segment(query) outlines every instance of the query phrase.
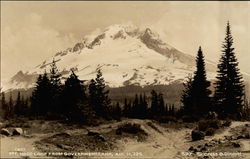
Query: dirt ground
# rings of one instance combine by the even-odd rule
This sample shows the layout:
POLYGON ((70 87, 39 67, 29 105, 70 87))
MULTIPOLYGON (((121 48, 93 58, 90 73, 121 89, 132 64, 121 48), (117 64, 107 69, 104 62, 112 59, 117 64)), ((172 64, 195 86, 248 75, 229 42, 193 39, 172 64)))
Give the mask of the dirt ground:
POLYGON ((174 158, 178 159, 205 158, 231 158, 236 159, 241 158, 250 159, 250 140, 240 136, 250 132, 250 122, 232 122, 231 126, 223 129, 218 132, 213 136, 206 136, 204 140, 195 141, 191 141, 191 132, 194 127, 194 124, 173 123, 163 124, 150 120, 128 119, 124 119, 120 121, 110 121, 97 126, 90 126, 70 125, 56 121, 49 121, 35 120, 22 122, 21 124, 9 124, 9 127, 22 127, 24 131, 24 134, 19 136, 10 136, 8 137, 1 135, 1 158, 18 158, 27 156, 40 158, 51 157, 62 157, 62 156, 79 158, 88 157, 99 157, 116 158, 120 157, 133 158, 174 158), (117 132, 120 126, 129 123, 140 125, 140 131, 136 132, 117 132))

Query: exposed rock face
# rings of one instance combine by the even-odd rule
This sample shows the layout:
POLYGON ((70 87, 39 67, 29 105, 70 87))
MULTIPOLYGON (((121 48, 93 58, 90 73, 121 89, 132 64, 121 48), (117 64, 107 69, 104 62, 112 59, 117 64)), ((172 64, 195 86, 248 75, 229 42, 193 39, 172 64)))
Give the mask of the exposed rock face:
POLYGON ((82 43, 77 43, 73 48, 73 52, 75 52, 83 49, 84 48, 84 44, 82 43))
POLYGON ((10 136, 11 134, 9 130, 5 128, 3 128, 2 130, 1 128, 0 134, 7 136, 10 136))
POLYGON ((102 34, 98 36, 93 40, 95 41, 91 41, 93 42, 88 46, 88 48, 93 49, 94 46, 102 44, 101 43, 101 39, 104 39, 105 38, 105 34, 102 34))
POLYGON ((33 83, 34 83, 35 79, 36 81, 37 75, 38 74, 32 74, 24 73, 21 71, 18 72, 18 73, 11 78, 10 83, 14 84, 17 83, 23 83, 28 86, 29 85, 33 83))
POLYGON ((23 129, 21 128, 14 128, 13 131, 13 135, 23 135, 24 133, 23 129))

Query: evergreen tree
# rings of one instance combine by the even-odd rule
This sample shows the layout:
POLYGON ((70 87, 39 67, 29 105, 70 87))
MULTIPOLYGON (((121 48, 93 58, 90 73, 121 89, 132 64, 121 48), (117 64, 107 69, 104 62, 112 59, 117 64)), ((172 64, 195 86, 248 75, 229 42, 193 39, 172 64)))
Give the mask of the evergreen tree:
POLYGON ((183 106, 184 112, 184 114, 189 115, 191 115, 193 111, 192 104, 192 95, 191 91, 192 93, 193 78, 190 74, 188 77, 188 80, 185 82, 184 82, 183 86, 184 84, 184 89, 181 97, 181 101, 183 106))
POLYGON ((81 103, 86 102, 85 86, 83 85, 83 81, 79 80, 77 75, 75 74, 73 70, 72 71, 70 75, 65 82, 65 84, 63 90, 61 102, 62 100, 62 113, 72 120, 77 120, 76 117, 80 117, 81 119, 80 111, 81 113, 80 104, 81 103))
POLYGON ((158 96, 156 92, 157 91, 152 90, 151 93, 151 117, 153 117, 157 115, 158 113, 158 96))
POLYGON ((97 75, 95 81, 93 78, 90 82, 89 89, 89 93, 90 103, 93 107, 97 115, 100 116, 107 118, 108 117, 108 113, 111 102, 111 101, 108 95, 109 94, 109 90, 106 90, 106 87, 104 78, 102 76, 101 69, 97 70, 97 75))
POLYGON ((31 100, 32 114, 36 116, 41 116, 47 115, 47 113, 51 110, 53 97, 52 98, 51 84, 46 72, 42 75, 39 75, 39 77, 37 79, 35 88, 33 92, 32 93, 31 100))
POLYGON ((52 85, 52 86, 57 87, 59 87, 56 89, 60 89, 58 88, 62 85, 61 82, 61 75, 56 65, 56 60, 55 62, 54 58, 50 66, 51 67, 50 70, 50 81, 52 85))
POLYGON ((57 113, 60 111, 60 99, 62 91, 62 87, 63 89, 61 82, 61 75, 56 65, 56 62, 53 58, 52 64, 49 66, 51 67, 50 70, 50 75, 51 91, 52 98, 53 100, 51 102, 50 112, 57 113))
POLYGON ((124 108, 123 113, 125 117, 132 117, 130 116, 131 114, 131 102, 128 103, 127 100, 127 98, 125 98, 124 103, 124 108))
POLYGON ((246 94, 244 94, 244 106, 242 112, 242 118, 246 120, 250 120, 250 108, 249 101, 246 96, 246 94))
POLYGON ((139 105, 139 101, 138 96, 136 93, 135 97, 132 108, 132 110, 131 114, 133 118, 134 118, 138 117, 138 113, 139 109, 138 110, 139 105))
POLYGON ((14 107, 12 95, 12 92, 10 92, 10 94, 8 106, 8 117, 12 117, 14 114, 14 107))
POLYGON ((165 115, 167 115, 168 117, 169 113, 168 104, 166 102, 165 109, 165 115))
POLYGON ((0 108, 3 109, 4 109, 4 106, 6 106, 5 93, 3 91, 1 94, 1 107, 0 108))
POLYGON ((202 52, 201 47, 199 47, 198 54, 196 60, 196 65, 197 69, 194 74, 194 78, 192 84, 192 93, 191 91, 192 97, 192 105, 194 112, 191 113, 195 113, 193 114, 200 116, 207 114, 210 111, 212 110, 211 105, 209 94, 210 96, 211 92, 208 88, 210 86, 210 82, 208 80, 207 82, 206 75, 205 64, 204 57, 202 52))
POLYGON ((128 111, 129 109, 128 113, 128 117, 131 118, 133 117, 133 113, 132 110, 133 112, 132 107, 132 103, 133 102, 129 101, 128 106, 128 111))
POLYGON ((1 94, 2 98, 1 96, 1 108, 3 111, 3 118, 6 119, 8 114, 7 115, 8 111, 8 105, 5 98, 5 94, 3 91, 1 94))
POLYGON ((15 115, 19 116, 22 115, 22 109, 23 109, 22 105, 23 107, 20 93, 18 90, 17 100, 16 98, 15 108, 14 111, 15 111, 15 115))
POLYGON ((158 98, 159 112, 160 115, 164 115, 165 113, 165 106, 164 102, 163 95, 162 93, 159 93, 158 98))
MULTIPOLYGON (((26 99, 25 101, 23 94, 20 98, 20 109, 21 107, 20 114, 22 115, 26 115, 26 117, 29 113, 29 111, 28 104, 26 103, 26 99)), ((17 101, 16 104, 18 103, 17 101)))
POLYGON ((93 108, 95 111, 98 111, 97 100, 97 91, 96 82, 93 78, 92 80, 91 78, 90 83, 88 87, 89 97, 89 103, 93 108))
POLYGON ((172 104, 171 109, 171 115, 174 116, 175 116, 175 106, 176 105, 172 104))
POLYGON ((114 114, 115 118, 118 120, 120 120, 122 113, 122 112, 119 102, 117 102, 115 107, 114 114))
POLYGON ((24 115, 27 115, 25 116, 30 115, 32 114, 32 111, 30 105, 31 98, 29 97, 24 98, 24 96, 21 97, 23 98, 21 98, 23 102, 23 106, 25 107, 24 111, 24 115))
POLYGON ((233 46, 233 38, 231 34, 231 31, 229 22, 227 23, 226 32, 226 36, 222 46, 223 50, 222 51, 222 55, 219 62, 218 67, 218 73, 216 78, 217 78, 214 97, 216 102, 216 110, 221 117, 229 117, 229 116, 240 119, 243 106, 244 86, 242 76, 238 67, 238 63, 235 54, 233 46))
POLYGON ((142 114, 144 115, 142 115, 144 119, 148 117, 148 112, 147 114, 148 110, 147 112, 148 107, 147 98, 144 92, 143 98, 142 109, 142 114))

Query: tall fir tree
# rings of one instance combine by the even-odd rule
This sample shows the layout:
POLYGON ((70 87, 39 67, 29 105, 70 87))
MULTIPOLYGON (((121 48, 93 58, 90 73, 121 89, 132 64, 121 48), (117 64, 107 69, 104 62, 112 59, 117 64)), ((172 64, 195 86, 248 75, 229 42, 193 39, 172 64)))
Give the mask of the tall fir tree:
POLYGON ((88 87, 88 91, 89 103, 93 108, 96 112, 98 108, 97 103, 97 92, 96 81, 93 79, 91 79, 88 87))
POLYGON ((15 115, 19 116, 22 115, 22 109, 25 109, 21 106, 23 106, 22 103, 20 91, 18 91, 17 99, 16 100, 15 107, 14 112, 15 110, 15 115))
POLYGON ((53 58, 52 64, 49 66, 51 67, 50 70, 50 76, 51 90, 51 94, 53 99, 51 104, 50 111, 50 112, 55 113, 59 113, 60 109, 61 109, 60 106, 61 102, 60 104, 60 99, 62 91, 62 89, 61 76, 62 76, 59 71, 56 65, 56 62, 53 58))
POLYGON ((77 75, 75 74, 73 70, 70 71, 72 71, 70 75, 65 82, 65 83, 62 94, 62 100, 61 98, 62 104, 62 113, 72 120, 77 120, 77 118, 82 118, 78 120, 83 120, 84 117, 79 114, 81 114, 81 110, 80 105, 87 102, 86 101, 85 86, 83 85, 83 81, 79 80, 77 75))
POLYGON ((199 48, 196 60, 196 66, 197 70, 194 73, 194 78, 192 84, 192 88, 191 92, 192 96, 192 103, 194 112, 191 112, 199 116, 202 116, 206 114, 210 111, 212 110, 210 98, 211 91, 209 90, 210 82, 207 80, 206 75, 205 65, 204 56, 201 47, 199 47, 199 48))
POLYGON ((168 116, 169 115, 169 111, 168 104, 166 102, 165 109, 165 115, 168 116))
POLYGON ((227 23, 226 32, 226 36, 223 43, 222 48, 222 54, 218 65, 218 69, 217 71, 218 73, 216 78, 217 80, 215 84, 215 91, 214 98, 216 102, 216 110, 221 117, 223 118, 227 117, 231 117, 235 119, 240 119, 243 106, 244 87, 243 80, 242 76, 238 67, 238 63, 235 54, 233 46, 233 39, 229 22, 227 23))
POLYGON ((163 95, 162 93, 159 93, 158 98, 159 111, 159 115, 165 115, 165 106, 164 102, 163 95))
POLYGON ((53 98, 52 96, 51 85, 49 78, 47 75, 46 71, 43 75, 39 75, 39 76, 37 79, 35 88, 33 92, 32 93, 31 100, 31 104, 32 114, 36 116, 43 116, 48 114, 51 110, 53 98))
POLYGON ((12 96, 12 92, 10 92, 10 94, 8 106, 8 117, 12 117, 14 114, 14 104, 12 96))
POLYGON ((138 110, 139 104, 139 99, 137 94, 136 93, 135 97, 132 108, 132 110, 131 114, 133 118, 134 118, 138 117, 138 113, 139 109, 138 110))
POLYGON ((144 92, 143 99, 142 108, 142 112, 143 116, 142 114, 143 118, 144 119, 148 117, 148 108, 147 97, 145 93, 144 92))
POLYGON ((122 115, 122 112, 119 102, 117 102, 115 107, 114 110, 114 115, 112 115, 116 118, 114 119, 120 120, 122 115))
POLYGON ((4 119, 8 118, 7 117, 8 107, 8 105, 5 98, 5 94, 3 91, 1 94, 1 110, 4 112, 2 114, 4 119))
POLYGON ((123 113, 122 113, 124 117, 128 117, 128 114, 130 110, 129 110, 127 98, 125 98, 124 101, 124 106, 123 113))
POLYGON ((158 105, 158 96, 156 91, 152 90, 151 93, 151 109, 150 107, 151 111, 150 110, 151 114, 150 112, 151 116, 152 117, 153 117, 157 116, 159 111, 157 110, 159 110, 158 105))
POLYGON ((193 111, 192 102, 192 95, 191 91, 192 93, 193 78, 191 74, 187 77, 187 81, 183 83, 184 88, 183 91, 181 98, 182 105, 184 112, 185 115, 191 115, 194 110, 193 111))
POLYGON ((111 101, 108 95, 109 95, 109 90, 106 89, 105 81, 103 77, 102 78, 102 73, 100 69, 98 69, 97 72, 96 78, 91 80, 89 86, 89 95, 90 103, 93 107, 97 115, 106 118, 108 118, 110 107, 111 101))

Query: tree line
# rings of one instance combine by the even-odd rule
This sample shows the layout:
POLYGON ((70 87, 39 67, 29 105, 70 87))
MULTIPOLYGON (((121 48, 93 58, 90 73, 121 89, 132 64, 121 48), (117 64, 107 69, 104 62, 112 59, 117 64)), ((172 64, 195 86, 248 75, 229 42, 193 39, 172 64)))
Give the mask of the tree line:
MULTIPOLYGON (((177 111, 175 108, 174 104, 165 104, 165 102, 163 98, 163 94, 162 93, 158 93, 154 90, 152 90, 150 100, 145 94, 139 94, 141 95, 136 94, 133 101, 128 101, 125 97, 124 104, 122 114, 122 116, 130 118, 149 119, 154 119, 165 116, 175 116, 175 115, 177 111), (148 102, 150 101, 151 103, 148 102)), ((119 103, 117 103, 117 105, 118 107, 119 103)))
POLYGON ((238 63, 234 53, 233 40, 231 33, 230 24, 228 23, 226 29, 226 36, 222 46, 222 54, 218 66, 214 93, 209 89, 211 82, 207 80, 206 73, 204 55, 201 47, 199 47, 196 59, 196 70, 193 76, 189 76, 184 84, 184 90, 181 98, 182 106, 179 110, 172 104, 165 104, 163 94, 152 90, 150 98, 143 94, 135 94, 134 101, 128 101, 125 97, 123 106, 118 103, 113 103, 109 97, 109 91, 106 86, 100 69, 97 70, 96 78, 91 80, 87 84, 87 81, 80 80, 73 69, 67 79, 62 84, 62 76, 56 65, 55 59, 51 62, 49 73, 45 72, 38 76, 35 88, 30 98, 24 99, 19 92, 15 103, 10 95, 9 102, 6 102, 4 93, 2 93, 1 103, 4 111, 4 118, 8 118, 14 116, 28 116, 41 117, 51 119, 65 119, 78 122, 83 121, 89 118, 119 119, 123 117, 145 119, 156 119, 166 116, 181 117, 188 116, 194 119, 200 119, 206 117, 209 113, 214 112, 218 114, 219 118, 223 119, 227 118, 240 120, 244 118, 248 120, 250 115, 249 103, 244 95, 244 85, 242 76, 238 67, 238 63))

